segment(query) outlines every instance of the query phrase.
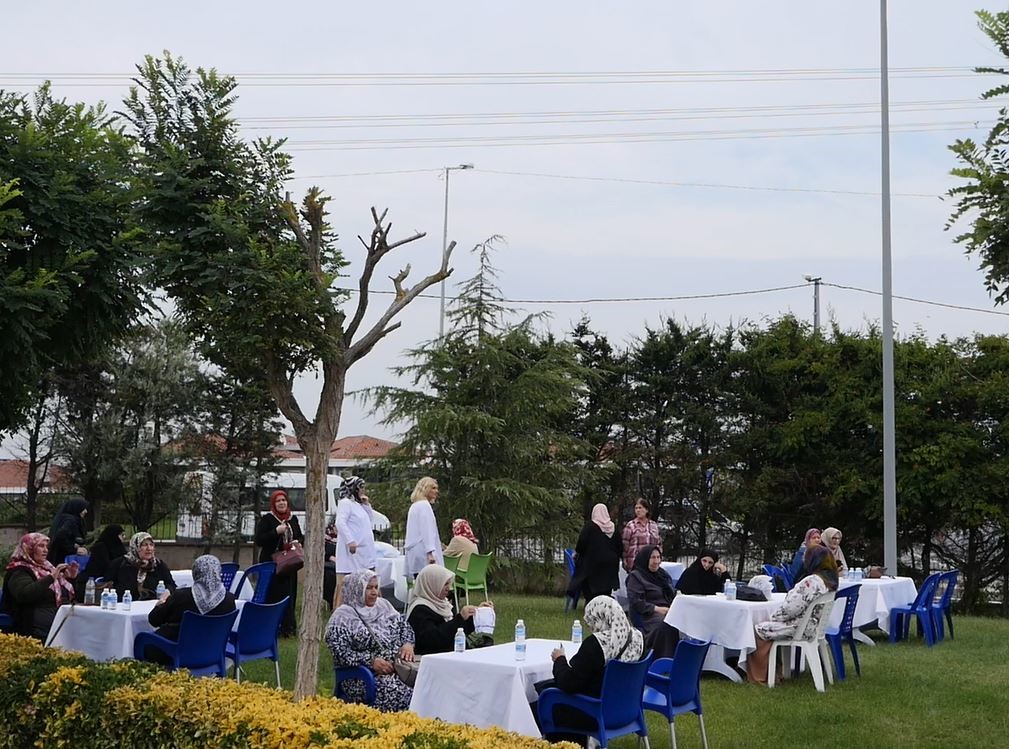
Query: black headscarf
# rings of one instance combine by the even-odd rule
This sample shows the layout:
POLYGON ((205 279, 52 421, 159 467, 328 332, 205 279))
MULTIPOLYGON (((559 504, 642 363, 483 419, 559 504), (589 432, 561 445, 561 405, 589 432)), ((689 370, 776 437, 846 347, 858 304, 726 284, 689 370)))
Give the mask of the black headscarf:
POLYGON ((76 498, 65 502, 54 518, 50 531, 50 539, 54 536, 60 526, 65 523, 75 525, 79 530, 78 537, 83 538, 84 534, 83 520, 80 516, 81 512, 88 509, 88 504, 84 499, 76 498))
POLYGON ((675 595, 672 581, 668 574, 660 567, 657 571, 653 572, 649 569, 649 560, 653 551, 659 548, 655 545, 647 545, 638 552, 634 560, 633 572, 637 572, 644 580, 648 581, 661 588, 663 596, 667 601, 671 601, 675 595))
POLYGON ((714 595, 722 590, 723 583, 722 576, 715 573, 713 568, 706 571, 700 561, 705 557, 710 557, 713 561, 718 562, 718 554, 709 549, 703 549, 699 554, 696 560, 687 567, 677 581, 676 588, 684 594, 714 595))
MULTIPOLYGON (((116 524, 112 524, 105 527, 99 535, 95 542, 94 546, 101 544, 108 552, 108 557, 110 560, 126 555, 126 547, 121 538, 124 528, 120 525, 116 524)), ((92 547, 92 553, 94 553, 94 547, 92 547)))

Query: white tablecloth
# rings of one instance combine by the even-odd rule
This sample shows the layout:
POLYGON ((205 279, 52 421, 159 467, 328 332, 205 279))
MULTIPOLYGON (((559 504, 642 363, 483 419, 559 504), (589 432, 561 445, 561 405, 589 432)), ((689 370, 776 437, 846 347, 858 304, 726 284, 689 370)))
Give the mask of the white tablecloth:
MULTIPOLYGON (((526 661, 516 661, 514 644, 510 643, 459 653, 423 655, 410 706, 411 710, 422 717, 437 718, 449 722, 485 727, 496 726, 532 737, 540 737, 529 703, 537 697, 533 683, 553 676, 550 653, 558 644, 557 640, 528 639, 526 661)), ((565 641, 562 646, 569 658, 577 652, 578 646, 565 641)))
MULTIPOLYGON (((193 581, 192 570, 171 570, 172 577, 175 582, 177 587, 192 587, 193 581)), ((251 584, 255 581, 250 580, 244 587, 240 598, 246 600, 251 600, 254 593, 254 586, 251 584)), ((244 573, 244 570, 239 570, 236 574, 230 590, 233 594, 236 590, 244 573)))
POLYGON ((399 601, 407 602, 406 566, 404 554, 388 557, 379 556, 376 561, 376 571, 380 578, 380 585, 395 584, 394 592, 399 601))
MULTIPOLYGON (((81 652, 96 661, 103 661, 133 657, 133 642, 136 635, 142 632, 153 632, 155 628, 148 623, 148 615, 157 602, 151 601, 133 602, 130 612, 120 607, 112 611, 102 609, 98 606, 67 605, 59 607, 47 640, 47 645, 81 652)), ((245 601, 237 601, 239 611, 245 601)))
MULTIPOLYGON (((875 624, 887 634, 889 630, 889 613, 892 608, 906 605, 912 602, 918 593, 913 580, 908 577, 864 579, 859 581, 840 579, 839 590, 855 584, 861 584, 853 624, 855 628, 875 624)), ((839 600, 832 610, 829 626, 833 628, 839 627, 843 617, 844 607, 839 600)))

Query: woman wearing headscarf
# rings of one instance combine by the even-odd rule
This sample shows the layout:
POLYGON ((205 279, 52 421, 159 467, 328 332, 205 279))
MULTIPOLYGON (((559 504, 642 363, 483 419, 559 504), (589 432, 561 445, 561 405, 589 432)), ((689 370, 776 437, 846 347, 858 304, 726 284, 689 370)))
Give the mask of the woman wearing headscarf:
MULTIPOLYGON (((798 581, 787 594, 782 604, 772 615, 770 620, 756 625, 756 649, 747 659, 748 680, 757 683, 767 683, 768 657, 773 640, 793 639, 798 622, 818 597, 828 592, 837 590, 838 580, 836 561, 827 547, 817 544, 809 547, 804 558, 805 577, 798 581)), ((812 615, 803 636, 812 637, 822 617, 830 616, 831 605, 823 607, 812 615)))
MULTIPOLYGON (((599 698, 606 666, 611 660, 634 662, 641 658, 645 649, 642 634, 632 626, 618 603, 607 594, 593 598, 587 603, 584 614, 584 622, 592 631, 569 662, 561 648, 552 650, 553 670, 553 685, 566 692, 599 698)), ((589 730, 595 727, 595 721, 577 709, 566 706, 557 706, 554 711, 554 718, 558 724, 589 730)), ((548 740, 569 740, 584 744, 585 736, 549 735, 548 740)))
POLYGON ((29 533, 22 536, 7 566, 3 587, 3 605, 14 621, 15 633, 45 641, 59 606, 73 602, 75 593, 72 581, 77 571, 76 565, 61 563, 54 565, 47 560, 49 549, 49 538, 43 533, 29 533))
POLYGON ((478 542, 468 521, 462 518, 456 518, 452 524, 452 538, 444 550, 444 557, 459 558, 457 568, 460 572, 468 571, 468 565, 471 554, 479 554, 478 542))
POLYGON ((120 598, 126 590, 130 590, 132 599, 136 601, 153 599, 157 597, 156 590, 159 582, 163 582, 169 591, 174 591, 177 586, 166 563, 155 556, 155 543, 150 533, 138 532, 132 536, 125 556, 113 560, 109 565, 106 576, 106 583, 111 582, 120 598))
MULTIPOLYGON (((408 710, 413 690, 396 676, 394 664, 397 657, 406 661, 414 661, 414 632, 404 617, 395 610, 390 603, 379 595, 379 576, 372 570, 361 570, 349 574, 344 580, 342 604, 334 610, 326 629, 325 640, 333 656, 334 668, 363 666, 375 673, 376 691, 375 707, 386 712, 408 710)), ((352 699, 364 700, 364 685, 350 680, 344 689, 352 699)))
POLYGON ((661 552, 657 546, 649 545, 642 548, 636 556, 633 568, 626 580, 626 588, 628 603, 631 610, 639 618, 646 648, 653 650, 656 658, 673 656, 679 637, 679 631, 665 623, 664 619, 676 593, 671 578, 661 567, 661 552))
POLYGON ((110 564, 113 560, 125 556, 127 550, 124 541, 124 532, 123 527, 117 524, 111 524, 104 528, 91 548, 87 564, 78 576, 76 585, 78 598, 83 598, 84 588, 88 579, 106 578, 110 564))
POLYGON ((593 507, 590 518, 584 525, 575 547, 575 573, 569 584, 568 595, 574 597, 575 593, 580 593, 586 602, 600 595, 609 595, 619 587, 619 567, 621 558, 622 544, 620 536, 615 532, 615 528, 605 504, 599 503, 593 507))
POLYGON ((798 548, 788 569, 791 577, 793 581, 797 581, 802 572, 804 558, 808 549, 812 546, 821 545, 821 531, 816 528, 809 528, 806 533, 803 541, 798 548))
MULTIPOLYGON (((193 585, 165 592, 148 615, 149 624, 156 628, 156 634, 176 642, 179 636, 183 615, 187 611, 214 616, 228 614, 236 609, 235 596, 222 585, 221 564, 218 558, 212 555, 203 555, 194 560, 192 567, 193 585)), ((170 664, 172 660, 159 649, 148 646, 144 653, 145 660, 161 663, 170 664)))
POLYGON ((724 564, 720 563, 718 554, 709 549, 703 549, 697 559, 683 571, 676 584, 676 589, 682 593, 689 595, 714 595, 722 590, 725 581, 729 578, 729 574, 724 564))
POLYGON ((84 523, 84 518, 88 511, 88 504, 85 500, 77 498, 66 501, 54 518, 49 534, 49 552, 48 560, 54 564, 62 563, 68 555, 77 554, 86 554, 87 550, 83 546, 86 533, 84 523))
MULTIPOLYGON (((257 524, 255 542, 260 548, 259 563, 271 562, 273 553, 289 548, 295 541, 303 545, 304 537, 297 516, 293 515, 287 493, 282 490, 275 490, 270 497, 270 512, 263 514, 257 524)), ((297 573, 289 573, 284 575, 274 575, 271 579, 267 596, 267 603, 276 603, 288 596, 289 600, 281 625, 281 635, 287 637, 295 635, 297 627, 296 618, 297 573)))
POLYGON ((623 554, 623 561, 625 569, 629 574, 634 568, 635 558, 640 550, 646 546, 657 546, 661 550, 661 543, 657 524, 650 516, 650 504, 643 498, 638 498, 633 507, 634 517, 624 525, 622 534, 623 554))
POLYGON ((416 575, 427 565, 443 565, 444 561, 442 549, 433 507, 439 496, 439 487, 437 481, 430 477, 423 477, 417 483, 411 495, 411 505, 407 515, 404 548, 406 559, 406 570, 408 575, 416 575))
POLYGON ((428 565, 418 574, 413 587, 413 596, 406 612, 407 619, 415 635, 415 650, 418 655, 453 651, 455 633, 461 627, 467 636, 475 631, 474 615, 477 607, 470 605, 463 606, 458 614, 454 613, 449 597, 455 573, 439 565, 428 565))
POLYGON ((336 519, 337 535, 337 547, 335 567, 336 575, 336 594, 335 607, 340 605, 341 583, 344 576, 353 572, 375 568, 376 558, 374 535, 372 528, 373 518, 368 496, 364 492, 365 481, 358 476, 351 476, 345 480, 341 487, 336 519))
POLYGON ((328 607, 333 610, 336 597, 336 574, 335 570, 337 549, 337 537, 335 519, 327 523, 324 539, 324 581, 322 597, 328 607))
POLYGON ((833 527, 828 527, 822 532, 821 541, 831 551, 837 565, 839 576, 843 576, 847 573, 848 569, 845 556, 840 546, 841 541, 843 536, 840 530, 833 527))

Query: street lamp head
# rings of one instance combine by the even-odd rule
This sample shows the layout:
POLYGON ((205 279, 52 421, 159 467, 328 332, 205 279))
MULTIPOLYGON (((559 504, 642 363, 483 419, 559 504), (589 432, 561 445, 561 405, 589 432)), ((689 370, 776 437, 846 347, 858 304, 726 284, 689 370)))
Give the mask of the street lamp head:
POLYGON ((473 169, 474 167, 475 166, 471 163, 462 163, 464 164, 460 164, 457 168, 461 170, 473 169))
POLYGON ((810 275, 804 275, 803 277, 805 281, 812 283, 821 281, 821 277, 814 277, 810 275))

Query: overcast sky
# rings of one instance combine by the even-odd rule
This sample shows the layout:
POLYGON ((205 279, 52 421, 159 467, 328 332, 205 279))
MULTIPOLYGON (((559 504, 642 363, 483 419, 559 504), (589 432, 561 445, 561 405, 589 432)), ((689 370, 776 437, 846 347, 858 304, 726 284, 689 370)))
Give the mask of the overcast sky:
MULTIPOLYGON (((214 67, 240 77, 238 113, 250 135, 288 136, 298 176, 292 192, 317 183, 333 196, 331 220, 356 271, 363 255, 355 235, 369 233, 369 207, 389 208, 395 232, 427 231, 428 237, 386 260, 372 287, 392 287, 387 277, 410 261, 416 279, 435 268, 442 248, 443 167, 472 162, 475 170, 451 174, 449 237, 459 243, 452 284, 471 275, 475 261, 466 250, 494 233, 508 240, 496 258, 506 298, 568 300, 699 295, 801 285, 807 273, 834 284, 880 290, 879 2, 826 3, 765 2, 337 3, 57 3, 40 0, 5 7, 0 88, 25 90, 50 77, 59 97, 119 104, 137 61, 168 48, 194 66, 214 67)), ((975 261, 966 258, 944 226, 951 206, 939 198, 952 184, 949 142, 985 132, 997 109, 977 97, 996 80, 971 73, 970 67, 1003 62, 977 27, 973 3, 960 0, 890 0, 894 294, 993 310, 975 261)), ((716 299, 520 306, 527 311, 550 310, 553 331, 563 335, 582 314, 619 344, 668 318, 721 325, 793 314, 812 317, 812 286, 783 291, 716 299)), ((438 335, 438 301, 415 301, 398 330, 351 372, 349 390, 387 381, 403 350, 438 335)), ((1005 331, 1009 319, 996 315, 894 301, 898 334, 921 329, 931 336, 1005 331)), ((823 316, 862 330, 880 316, 880 297, 827 286, 822 293, 823 316)), ((349 399, 339 434, 394 435, 349 399)), ((298 386, 304 407, 313 411, 316 384, 310 377, 298 386)))

